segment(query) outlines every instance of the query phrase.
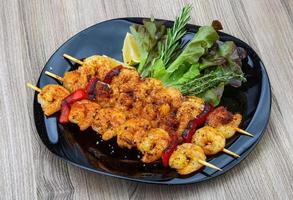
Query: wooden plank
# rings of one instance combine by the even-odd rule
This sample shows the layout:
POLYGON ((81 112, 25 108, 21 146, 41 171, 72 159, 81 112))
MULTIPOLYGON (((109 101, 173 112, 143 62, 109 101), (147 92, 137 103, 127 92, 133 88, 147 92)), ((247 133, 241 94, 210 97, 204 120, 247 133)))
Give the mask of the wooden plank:
POLYGON ((80 199, 264 199, 293 199, 293 173, 292 169, 293 161, 293 134, 289 131, 293 129, 293 82, 291 76, 293 69, 293 22, 293 4, 291 0, 200 0, 196 1, 186 0, 172 1, 168 0, 150 1, 91 0, 86 2, 76 0, 68 1, 45 1, 7 0, 0 3, 0 90, 3 95, 0 99, 0 127, 2 131, 0 135, 0 157, 2 161, 0 169, 0 199, 36 199, 57 198, 80 199), (33 120, 32 106, 33 92, 24 86, 27 81, 36 81, 43 66, 52 53, 65 41, 77 32, 93 24, 108 19, 129 16, 143 16, 147 17, 153 14, 156 18, 174 19, 181 7, 190 2, 194 8, 192 12, 192 23, 199 24, 209 24, 214 19, 218 19, 224 24, 224 31, 240 38, 251 45, 260 55, 266 66, 272 84, 273 96, 272 114, 268 129, 264 137, 247 159, 226 174, 214 180, 196 185, 181 186, 175 187, 141 184, 121 180, 94 174, 67 164, 57 158, 46 149, 38 137, 33 120))

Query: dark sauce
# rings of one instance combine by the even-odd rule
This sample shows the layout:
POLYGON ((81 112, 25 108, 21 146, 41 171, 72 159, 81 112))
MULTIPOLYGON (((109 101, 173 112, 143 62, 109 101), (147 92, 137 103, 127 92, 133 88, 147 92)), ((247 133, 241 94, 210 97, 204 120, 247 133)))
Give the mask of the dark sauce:
POLYGON ((114 171, 120 174, 126 175, 126 174, 134 176, 136 174, 140 176, 147 177, 162 179, 168 179, 174 177, 176 172, 162 166, 161 162, 157 161, 153 163, 149 164, 142 163, 140 160, 142 156, 138 150, 134 149, 129 150, 125 148, 121 148, 117 145, 116 138, 114 138, 108 141, 103 141, 100 135, 91 129, 84 131, 80 131, 78 126, 74 124, 68 124, 64 126, 59 124, 59 128, 62 129, 63 135, 60 142, 69 144, 65 147, 68 149, 69 147, 78 151, 83 158, 78 160, 86 160, 88 165, 91 167, 104 169, 106 171, 114 171))

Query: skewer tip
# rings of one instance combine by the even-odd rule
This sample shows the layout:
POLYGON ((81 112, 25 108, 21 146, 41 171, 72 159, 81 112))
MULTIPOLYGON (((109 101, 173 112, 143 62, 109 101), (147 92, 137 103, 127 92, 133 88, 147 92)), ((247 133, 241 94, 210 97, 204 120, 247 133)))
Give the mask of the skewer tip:
POLYGON ((222 169, 214 165, 203 160, 198 160, 199 163, 203 165, 217 170, 222 171, 224 171, 222 169))
POLYGON ((237 127, 236 130, 238 132, 245 135, 252 137, 254 137, 254 135, 244 130, 237 127))
POLYGON ((82 65, 83 65, 83 61, 82 61, 67 54, 63 54, 63 57, 69 60, 79 64, 82 65))
POLYGON ((239 155, 229 150, 224 148, 223 151, 223 152, 237 158, 241 157, 239 155))
POLYGON ((55 74, 48 71, 45 71, 45 74, 60 81, 63 82, 64 79, 61 77, 55 74))
POLYGON ((40 93, 41 91, 41 89, 30 83, 25 84, 28 85, 26 86, 40 93))

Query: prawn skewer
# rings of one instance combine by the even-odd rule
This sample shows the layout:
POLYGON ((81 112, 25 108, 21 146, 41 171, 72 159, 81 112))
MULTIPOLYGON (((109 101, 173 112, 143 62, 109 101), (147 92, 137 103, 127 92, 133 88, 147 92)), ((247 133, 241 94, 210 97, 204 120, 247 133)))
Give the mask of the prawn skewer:
POLYGON ((63 87, 59 85, 49 84, 42 88, 42 89, 35 86, 30 83, 27 83, 27 86, 32 89, 38 92, 38 96, 37 97, 38 101, 41 105, 42 108, 46 116, 49 116, 57 112, 61 109, 61 101, 71 93, 66 89, 63 87))
POLYGON ((222 151, 223 152, 237 158, 240 157, 239 155, 225 148, 225 137, 216 129, 208 126, 204 126, 203 128, 198 129, 195 133, 192 138, 192 143, 193 143, 203 148, 205 154, 208 155, 214 155, 222 151))

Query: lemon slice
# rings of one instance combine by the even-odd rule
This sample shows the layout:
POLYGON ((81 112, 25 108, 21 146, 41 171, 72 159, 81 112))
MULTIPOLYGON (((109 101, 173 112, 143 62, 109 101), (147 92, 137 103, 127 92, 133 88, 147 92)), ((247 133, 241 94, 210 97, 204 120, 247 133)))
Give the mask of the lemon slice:
POLYGON ((123 63, 113 58, 109 57, 105 55, 102 56, 110 60, 112 66, 115 67, 121 65, 122 65, 126 68, 133 69, 137 69, 134 67, 130 66, 125 63, 123 63))
POLYGON ((123 54, 123 59, 124 63, 129 64, 127 65, 133 66, 139 63, 141 59, 141 55, 138 44, 137 43, 134 36, 132 34, 128 33, 127 33, 125 38, 124 41, 122 52, 123 54))

